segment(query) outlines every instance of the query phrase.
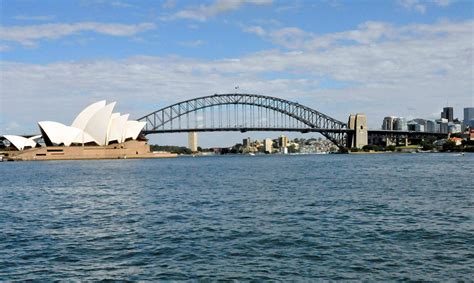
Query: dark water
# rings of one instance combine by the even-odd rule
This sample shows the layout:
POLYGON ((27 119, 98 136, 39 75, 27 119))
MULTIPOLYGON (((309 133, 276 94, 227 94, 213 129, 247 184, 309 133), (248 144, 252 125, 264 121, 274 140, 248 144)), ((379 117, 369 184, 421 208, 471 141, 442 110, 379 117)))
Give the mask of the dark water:
POLYGON ((154 280, 162 279, 311 280, 318 279, 341 280, 357 279, 378 280, 472 280, 474 275, 474 154, 459 157, 454 154, 394 154, 390 155, 260 156, 182 158, 154 160, 77 161, 0 163, 0 280, 53 280, 58 279, 99 280, 103 279, 154 280))

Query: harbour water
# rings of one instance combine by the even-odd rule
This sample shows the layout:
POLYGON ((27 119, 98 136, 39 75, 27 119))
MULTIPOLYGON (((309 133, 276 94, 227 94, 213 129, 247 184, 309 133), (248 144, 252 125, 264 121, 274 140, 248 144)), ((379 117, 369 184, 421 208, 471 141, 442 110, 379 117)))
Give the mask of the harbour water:
POLYGON ((63 161, 0 163, 0 280, 99 280, 106 279, 145 280, 217 279, 240 280, 414 280, 472 280, 474 267, 474 197, 473 174, 474 154, 459 156, 455 154, 380 154, 374 155, 254 156, 239 156, 136 160, 63 161))

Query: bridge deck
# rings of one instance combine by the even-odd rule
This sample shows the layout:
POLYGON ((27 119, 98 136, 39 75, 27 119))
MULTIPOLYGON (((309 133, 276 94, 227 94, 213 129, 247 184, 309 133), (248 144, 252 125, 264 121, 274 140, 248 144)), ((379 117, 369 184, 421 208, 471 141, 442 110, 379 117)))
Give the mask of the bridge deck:
POLYGON ((323 132, 342 133, 346 133, 351 132, 354 130, 344 129, 331 129, 309 128, 283 128, 277 127, 279 128, 270 127, 266 128, 256 127, 227 127, 225 128, 192 128, 186 129, 168 129, 146 130, 142 132, 146 135, 148 134, 163 133, 169 133, 192 132, 206 132, 229 131, 237 131, 241 132, 258 131, 270 131, 291 132, 299 132, 303 133, 314 132, 323 132))

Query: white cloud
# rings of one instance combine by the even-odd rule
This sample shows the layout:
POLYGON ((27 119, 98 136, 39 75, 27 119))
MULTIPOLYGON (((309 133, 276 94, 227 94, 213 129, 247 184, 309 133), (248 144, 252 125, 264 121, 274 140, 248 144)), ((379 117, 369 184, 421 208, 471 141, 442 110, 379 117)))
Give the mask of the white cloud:
POLYGON ((166 0, 162 5, 163 8, 166 9, 170 9, 175 7, 177 3, 177 0, 166 0))
POLYGON ((83 32, 89 31, 112 36, 130 36, 155 28, 154 23, 142 23, 133 25, 90 22, 79 22, 81 23, 67 24, 48 24, 25 26, 16 26, 0 27, 0 39, 6 41, 17 42, 25 46, 36 46, 37 41, 45 39, 55 39, 83 32))
POLYGON ((296 12, 300 11, 304 8, 303 7, 302 3, 296 2, 292 2, 294 3, 289 2, 275 8, 275 12, 277 13, 281 13, 296 12))
POLYGON ((444 7, 451 5, 454 2, 451 0, 432 0, 436 5, 444 7))
POLYGON ((422 24, 415 24, 399 27, 393 26, 383 22, 366 22, 359 25, 357 29, 321 35, 305 31, 295 27, 287 27, 279 29, 269 30, 265 30, 261 27, 243 28, 245 32, 253 33, 273 42, 275 44, 289 49, 321 51, 336 47, 366 45, 371 46, 375 44, 379 44, 391 42, 402 42, 415 39, 426 40, 433 38, 440 39, 454 35, 462 36, 467 39, 471 38, 474 27, 474 21, 468 21, 461 23, 452 23, 444 21, 432 25, 422 24))
MULTIPOLYGON (((126 9, 131 8, 135 8, 137 7, 133 5, 126 1, 116 0, 81 0, 79 4, 86 7, 103 6, 108 6, 116 8, 122 8, 126 9)), ((133 1, 131 2, 135 2, 137 1, 133 1)))
POLYGON ((165 18, 168 19, 189 19, 193 20, 204 21, 219 14, 239 9, 239 8, 245 4, 263 5, 270 4, 274 1, 272 0, 216 0, 213 4, 207 5, 203 4, 197 7, 194 7, 179 11, 170 17, 165 18))
POLYGON ((263 36, 267 34, 266 33, 264 29, 260 26, 249 26, 244 28, 244 31, 249 33, 253 33, 259 36, 263 36))
POLYGON ((110 2, 110 5, 114 7, 121 8, 130 8, 134 7, 134 6, 128 3, 121 1, 114 1, 110 2))
POLYGON ((98 60, 44 64, 24 64, 9 62, 2 62, 0 81, 2 88, 2 102, 10 107, 3 109, 0 115, 20 123, 23 129, 29 125, 35 130, 35 121, 53 119, 68 123, 79 106, 101 99, 119 100, 123 112, 131 113, 135 118, 177 101, 214 93, 233 92, 236 85, 240 87, 239 91, 271 95, 298 101, 345 122, 350 112, 364 112, 368 115, 370 127, 379 127, 381 119, 387 115, 432 117, 432 113, 438 113, 448 98, 457 111, 471 103, 474 90, 472 33, 474 21, 460 22, 441 22, 431 25, 411 25, 396 27, 381 23, 363 24, 357 29, 322 36, 332 48, 314 49, 315 35, 302 30, 284 30, 303 37, 292 51, 268 50, 240 57, 217 60, 199 60, 174 56, 164 57, 133 57, 121 60, 98 60), (323 86, 325 82, 331 84, 342 82, 345 86, 336 88, 323 86), (354 40, 352 44, 338 43, 348 38, 354 40), (409 107, 417 109, 415 114, 409 107))
POLYGON ((423 14, 427 11, 428 6, 434 4, 435 6, 442 7, 446 7, 452 4, 454 2, 451 0, 398 0, 398 4, 404 8, 410 11, 414 11, 423 14))
POLYGON ((423 14, 426 12, 426 5, 421 3, 419 0, 399 0, 398 3, 403 7, 408 10, 412 10, 420 13, 423 14))
POLYGON ((11 47, 7 45, 1 44, 0 45, 0 52, 3 52, 11 50, 11 47))
POLYGON ((199 47, 205 44, 206 44, 206 42, 202 40, 195 40, 191 41, 187 41, 181 42, 179 44, 183 46, 190 47, 194 48, 199 47))
POLYGON ((32 21, 49 21, 54 19, 56 17, 52 16, 42 15, 37 16, 25 15, 18 15, 13 17, 13 19, 17 20, 32 21))

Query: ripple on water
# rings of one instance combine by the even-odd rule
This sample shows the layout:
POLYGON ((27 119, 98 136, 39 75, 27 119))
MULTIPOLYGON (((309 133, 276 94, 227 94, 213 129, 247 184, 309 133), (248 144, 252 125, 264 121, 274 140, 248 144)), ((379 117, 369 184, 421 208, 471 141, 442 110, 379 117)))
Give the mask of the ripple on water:
POLYGON ((456 280, 470 281, 474 276, 474 239, 472 179, 470 169, 462 164, 474 163, 474 154, 465 154, 461 164, 448 155, 358 155, 182 158, 157 160, 125 160, 34 163, 30 162, 0 164, 3 179, 0 185, 0 279, 5 281, 100 280, 216 280, 259 281, 366 280, 370 281, 405 280, 435 281, 456 280), (440 165, 444 164, 442 177, 438 177, 440 165))

